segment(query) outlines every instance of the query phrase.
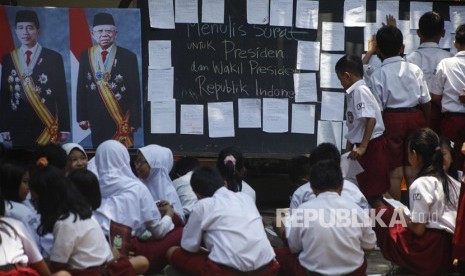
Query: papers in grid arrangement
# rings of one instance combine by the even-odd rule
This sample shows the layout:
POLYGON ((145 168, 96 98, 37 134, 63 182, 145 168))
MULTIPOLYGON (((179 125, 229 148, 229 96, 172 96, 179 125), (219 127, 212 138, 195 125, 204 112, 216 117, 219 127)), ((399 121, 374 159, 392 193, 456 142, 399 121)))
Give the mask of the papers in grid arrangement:
POLYGON ((155 69, 168 69, 172 67, 171 58, 171 40, 149 40, 149 67, 155 69))
POLYGON ((247 0, 247 23, 250 24, 257 24, 261 25, 270 23, 269 22, 269 0, 247 0))
POLYGON ((204 131, 204 121, 203 117, 204 111, 204 105, 181 105, 180 110, 180 133, 182 134, 203 135, 204 131))
POLYGON ((296 68, 303 70, 312 70, 317 71, 319 70, 320 54, 320 43, 311 41, 298 41, 297 52, 297 61, 296 68))
POLYGON ((325 121, 319 120, 318 122, 317 139, 317 145, 326 142, 334 144, 341 152, 342 132, 342 122, 330 121, 325 121))
POLYGON ((176 133, 176 103, 174 99, 170 100, 162 101, 154 101, 150 102, 151 106, 151 133, 176 133))
POLYGON ((313 29, 317 29, 318 27, 319 2, 320 1, 297 0, 296 11, 296 27, 300 28, 313 29))
POLYGON ((175 29, 174 18, 174 13, 173 4, 172 0, 149 0, 148 4, 149 10, 150 28, 170 29, 175 29))
POLYGON ((234 119, 233 102, 209 102, 208 105, 208 118, 209 136, 210 138, 229 137, 234 137, 235 135, 234 119))
POLYGON ((427 12, 432 11, 433 6, 433 2, 421 2, 411 1, 410 4, 410 28, 413 29, 419 29, 419 20, 422 15, 427 12))
POLYGON ((317 95, 316 74, 314 73, 294 73, 294 84, 295 98, 295 102, 317 102, 317 95))
POLYGON ((173 99, 173 88, 174 72, 174 68, 172 67, 169 69, 154 69, 149 67, 148 74, 148 101, 161 101, 166 100, 173 99))
POLYGON ((336 54, 322 53, 320 59, 321 59, 320 82, 320 87, 325 88, 342 88, 342 87, 337 77, 337 75, 335 71, 335 65, 339 59, 344 55, 342 54, 336 54))
POLYGON ((364 27, 366 23, 366 0, 345 0, 344 5, 344 13, 343 18, 344 26, 347 27, 364 27))
POLYGON ((341 92, 322 92, 321 113, 321 120, 336 121, 342 121, 344 116, 344 109, 345 93, 341 92))
POLYGON ((399 1, 395 0, 387 0, 385 1, 377 1, 376 4, 376 23, 378 27, 378 28, 382 27, 382 23, 386 23, 386 16, 388 15, 392 15, 397 21, 399 17, 399 1))
POLYGON ((261 99, 249 98, 238 98, 238 110, 239 128, 261 128, 261 99))
POLYGON ((293 133, 314 134, 315 128, 315 105, 305 104, 292 104, 292 111, 291 132, 293 133))
POLYGON ((322 51, 344 51, 345 42, 345 29, 343 23, 329 22, 322 22, 322 51))
POLYGON ((283 99, 271 98, 263 98, 263 131, 273 133, 281 133, 288 132, 288 98, 283 99))
POLYGON ((293 19, 293 0, 271 0, 270 7, 270 25, 273 26, 283 26, 292 27, 293 19))
POLYGON ((224 0, 203 0, 202 3, 202 22, 205 23, 218 23, 223 24, 224 22, 224 8, 225 4, 224 0))
POLYGON ((198 0, 175 0, 175 22, 178 23, 198 23, 198 0))

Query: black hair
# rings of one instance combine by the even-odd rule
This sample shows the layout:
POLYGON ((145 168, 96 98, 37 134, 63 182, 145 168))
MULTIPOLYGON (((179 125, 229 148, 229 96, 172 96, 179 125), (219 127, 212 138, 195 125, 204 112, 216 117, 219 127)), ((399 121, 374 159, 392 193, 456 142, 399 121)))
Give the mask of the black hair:
POLYGON ((334 144, 326 142, 320 144, 314 149, 312 151, 310 155, 310 163, 312 166, 319 161, 324 160, 332 160, 337 163, 340 164, 341 160, 341 156, 339 150, 334 144))
POLYGON ((242 190, 242 180, 245 173, 244 160, 242 152, 238 148, 234 147, 228 147, 221 150, 218 156, 217 161, 217 167, 224 179, 227 183, 228 189, 232 191, 237 192, 242 190))
POLYGON ((348 72, 357 76, 361 78, 363 77, 363 64, 362 60, 359 56, 353 55, 344 55, 344 56, 340 58, 337 62, 335 66, 335 70, 337 73, 341 73, 348 72))
POLYGON ((68 178, 72 181, 76 188, 81 193, 93 210, 97 210, 101 203, 102 198, 99 184, 99 180, 95 174, 89 170, 85 169, 79 169, 73 171, 68 174, 68 178))
POLYGON ((41 222, 37 231, 38 235, 43 235, 53 232, 53 228, 56 222, 67 218, 73 213, 75 222, 78 219, 82 220, 89 219, 92 214, 92 209, 70 180, 65 175, 63 171, 53 166, 48 166, 39 168, 35 171, 31 177, 30 183, 30 187, 33 197, 35 192, 39 199, 34 199, 36 208, 41 217, 41 222))
POLYGON ((459 179, 457 163, 456 158, 456 154, 451 142, 447 137, 441 136, 440 139, 440 145, 441 149, 445 149, 446 150, 450 153, 451 157, 452 160, 448 170, 446 172, 449 176, 453 177, 455 180, 460 181, 459 179))
POLYGON ((422 166, 418 174, 418 177, 425 176, 435 176, 441 181, 443 188, 447 200, 451 203, 449 187, 449 180, 443 166, 444 160, 442 152, 440 148, 440 144, 438 135, 432 130, 428 128, 423 128, 414 133, 411 137, 409 143, 409 151, 413 151, 422 158, 422 166))
POLYGON ((441 35, 444 30, 444 20, 439 13, 432 11, 430 11, 425 13, 420 17, 419 22, 419 32, 426 38, 432 38, 438 35, 441 35))
POLYGON ((465 45, 465 24, 461 24, 463 25, 458 26, 456 30, 455 37, 455 42, 460 45, 465 45))
POLYGON ((203 197, 211 197, 219 189, 224 186, 224 182, 223 178, 217 169, 209 167, 200 167, 194 170, 190 181, 193 191, 203 197))
POLYGON ((46 157, 48 162, 48 165, 51 165, 57 167, 58 169, 65 170, 68 158, 66 151, 59 145, 51 143, 43 146, 39 146, 35 154, 35 156, 34 160, 37 160, 42 157, 46 157))
POLYGON ((337 189, 343 186, 343 178, 341 169, 339 164, 333 160, 327 159, 329 160, 322 160, 315 163, 312 167, 310 177, 310 184, 312 189, 316 190, 320 192, 337 189))
POLYGON ((311 170, 310 159, 306 156, 296 156, 291 159, 288 164, 289 176, 290 179, 292 183, 300 185, 303 178, 307 179, 308 181, 310 174, 310 168, 311 170))
POLYGON ((383 58, 387 58, 397 56, 399 56, 403 43, 403 36, 401 31, 396 27, 387 25, 382 27, 377 31, 376 38, 377 47, 382 54, 383 58))
POLYGON ((28 170, 25 166, 15 163, 10 162, 6 162, 0 165, 0 178, 2 180, 0 185, 4 199, 11 201, 17 202, 21 202, 23 200, 19 196, 19 190, 23 177, 28 170))
POLYGON ((184 175, 191 171, 200 166, 199 160, 198 159, 194 157, 186 156, 187 157, 183 157, 177 161, 175 163, 170 173, 170 176, 172 180, 184 175))

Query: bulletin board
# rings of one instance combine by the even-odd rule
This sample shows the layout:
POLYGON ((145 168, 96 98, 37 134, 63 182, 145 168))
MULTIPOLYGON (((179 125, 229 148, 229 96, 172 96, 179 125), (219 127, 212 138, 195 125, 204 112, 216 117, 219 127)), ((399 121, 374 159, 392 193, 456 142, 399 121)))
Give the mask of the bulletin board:
MULTIPOLYGON (((253 157, 285 157, 309 153, 320 141, 336 142, 339 147, 345 148, 344 131, 344 91, 340 85, 322 85, 321 79, 334 82, 334 64, 343 53, 362 55, 366 49, 366 27, 344 27, 343 41, 333 41, 336 50, 329 50, 324 39, 323 22, 344 23, 344 0, 319 0, 317 29, 300 28, 296 26, 296 11, 297 1, 293 1, 292 27, 247 23, 247 0, 225 0, 224 11, 224 23, 202 23, 202 1, 198 1, 198 13, 199 23, 176 23, 174 29, 150 28, 149 1, 137 1, 141 10, 142 28, 143 75, 144 137, 145 144, 155 143, 171 148, 175 154, 189 154, 199 156, 215 156, 220 149, 232 145, 238 146, 247 155, 253 157), (153 133, 151 122, 157 114, 152 104, 158 100, 149 94, 149 41, 171 41, 171 61, 174 72, 173 93, 175 108, 175 129, 169 133, 153 133), (320 55, 316 57, 317 69, 297 68, 299 41, 310 42, 320 42, 320 55), (188 112, 180 114, 182 108, 193 105, 202 106, 203 128, 199 133, 184 133, 181 124, 188 112), (240 118, 239 105, 245 99, 254 99, 260 102, 260 127, 241 127, 248 124, 244 118, 240 118), (316 85, 316 99, 302 101, 298 99, 294 74, 313 73, 311 85, 316 85), (227 132, 230 137, 214 137, 215 130, 210 129, 209 119, 217 108, 218 116, 232 116, 233 123, 228 122, 229 129, 217 130, 227 132), (322 104, 336 100, 341 101, 339 108, 322 111, 322 104), (315 116, 293 118, 296 110, 315 116), (280 99, 277 110, 273 115, 274 99, 280 99), (281 125, 275 130, 272 125, 274 119, 281 125), (314 130, 309 130, 309 124, 314 130)), ((431 4, 433 9, 449 20, 449 5, 460 6, 464 3, 452 1, 425 2, 431 4)), ((411 1, 389 1, 398 4, 398 14, 393 15, 400 21, 409 22, 411 1)), ((366 22, 381 25, 377 23, 377 1, 366 0, 366 22)), ((420 44, 413 29, 403 36, 412 49, 420 44)), ((450 42, 442 48, 450 48, 450 42)))

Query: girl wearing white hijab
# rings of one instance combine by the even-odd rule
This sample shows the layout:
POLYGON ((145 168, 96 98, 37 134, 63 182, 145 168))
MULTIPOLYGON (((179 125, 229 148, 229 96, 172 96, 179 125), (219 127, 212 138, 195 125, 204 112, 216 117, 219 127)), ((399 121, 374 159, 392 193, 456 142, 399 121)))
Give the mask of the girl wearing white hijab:
POLYGON ((175 213, 181 220, 184 224, 184 211, 180 200, 175 188, 169 175, 173 165, 173 156, 172 151, 168 148, 153 144, 140 148, 137 157, 135 164, 137 174, 141 181, 146 185, 155 201, 160 202, 159 205, 170 204, 173 208, 175 213))
POLYGON ((65 150, 68 157, 66 167, 65 166, 66 173, 70 173, 72 171, 79 169, 86 169, 88 164, 88 158, 86 153, 83 147, 80 145, 76 143, 67 143, 62 145, 62 148, 65 150))
POLYGON ((111 220, 124 225, 131 227, 133 236, 140 237, 147 229, 152 234, 152 238, 148 241, 141 241, 133 238, 131 243, 134 249, 136 255, 143 255, 149 259, 150 267, 149 272, 160 270, 167 264, 166 255, 166 251, 169 247, 180 243, 182 232, 182 228, 178 228, 173 232, 174 226, 172 219, 174 212, 172 208, 168 205, 161 208, 164 214, 163 217, 160 213, 155 202, 146 186, 133 174, 130 165, 130 156, 125 146, 116 140, 107 140, 98 146, 95 157, 95 162, 97 169, 102 197, 102 201, 101 205, 94 213, 94 217, 99 223, 108 237, 111 220))

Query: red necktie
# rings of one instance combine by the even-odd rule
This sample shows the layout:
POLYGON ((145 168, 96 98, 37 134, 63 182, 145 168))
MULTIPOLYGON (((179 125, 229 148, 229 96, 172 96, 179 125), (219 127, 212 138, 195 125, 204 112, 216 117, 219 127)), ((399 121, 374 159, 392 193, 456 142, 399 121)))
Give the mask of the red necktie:
POLYGON ((108 51, 105 50, 101 52, 102 57, 102 61, 105 62, 106 60, 107 54, 108 56, 108 51))
POLYGON ((29 65, 31 60, 31 57, 30 59, 32 52, 29 50, 28 50, 24 53, 26 53, 26 64, 29 65))

